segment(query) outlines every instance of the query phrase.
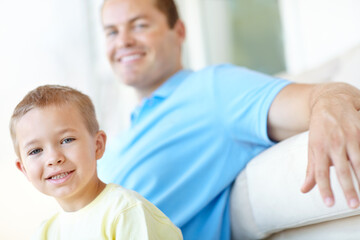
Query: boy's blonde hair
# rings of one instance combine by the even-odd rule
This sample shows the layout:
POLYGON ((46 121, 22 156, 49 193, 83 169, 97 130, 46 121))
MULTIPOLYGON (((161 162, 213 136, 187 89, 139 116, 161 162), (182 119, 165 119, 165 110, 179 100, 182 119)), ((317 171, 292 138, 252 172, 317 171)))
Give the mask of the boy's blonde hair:
POLYGON ((12 116, 10 122, 10 131, 15 151, 18 157, 20 157, 19 149, 18 144, 16 137, 15 128, 17 123, 26 113, 35 108, 44 108, 50 106, 62 106, 68 104, 73 104, 79 111, 90 134, 95 135, 99 130, 99 126, 98 122, 96 118, 95 109, 93 104, 90 98, 86 95, 77 90, 66 86, 54 85, 45 85, 36 88, 28 93, 15 108, 12 116))

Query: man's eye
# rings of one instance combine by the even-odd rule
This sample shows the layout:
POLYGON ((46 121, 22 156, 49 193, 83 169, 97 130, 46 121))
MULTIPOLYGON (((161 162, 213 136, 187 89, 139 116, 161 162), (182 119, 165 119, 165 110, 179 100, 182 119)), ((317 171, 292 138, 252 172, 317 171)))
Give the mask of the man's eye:
POLYGON ((117 31, 115 30, 108 30, 110 31, 106 31, 106 33, 105 33, 107 37, 115 36, 117 33, 117 31))
POLYGON ((147 28, 149 25, 146 23, 137 23, 134 25, 134 29, 140 29, 138 30, 142 29, 147 28))
POLYGON ((31 151, 27 154, 30 155, 35 155, 43 151, 41 150, 43 149, 35 149, 31 151))
POLYGON ((64 139, 61 143, 61 144, 65 144, 73 142, 75 139, 76 138, 68 138, 64 139))

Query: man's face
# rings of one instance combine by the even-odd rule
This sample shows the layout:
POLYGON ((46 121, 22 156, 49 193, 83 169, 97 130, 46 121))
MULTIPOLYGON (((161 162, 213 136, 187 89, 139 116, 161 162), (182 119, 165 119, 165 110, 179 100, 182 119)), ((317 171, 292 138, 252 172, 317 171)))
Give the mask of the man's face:
POLYGON ((173 29, 169 28, 165 14, 155 7, 154 0, 109 0, 104 3, 102 15, 102 20, 104 31, 106 37, 107 53, 108 58, 116 75, 126 84, 133 87, 142 95, 148 95, 163 83, 168 78, 182 68, 181 63, 181 47, 184 37, 184 27, 181 21, 177 22, 173 29))

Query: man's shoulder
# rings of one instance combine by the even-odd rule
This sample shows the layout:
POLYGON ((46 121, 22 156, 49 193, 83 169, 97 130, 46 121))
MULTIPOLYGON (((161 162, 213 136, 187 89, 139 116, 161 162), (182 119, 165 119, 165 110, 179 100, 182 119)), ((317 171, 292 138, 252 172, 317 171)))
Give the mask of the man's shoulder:
POLYGON ((195 71, 195 73, 211 72, 211 71, 231 69, 245 69, 244 67, 236 65, 229 63, 220 63, 222 64, 218 64, 210 65, 206 66, 195 71))
POLYGON ((220 64, 210 65, 197 70, 193 71, 193 74, 190 74, 191 78, 198 78, 203 80, 204 76, 212 78, 217 78, 222 76, 229 77, 234 77, 251 72, 253 72, 251 70, 246 68, 242 66, 235 65, 230 63, 222 63, 224 64, 220 64))

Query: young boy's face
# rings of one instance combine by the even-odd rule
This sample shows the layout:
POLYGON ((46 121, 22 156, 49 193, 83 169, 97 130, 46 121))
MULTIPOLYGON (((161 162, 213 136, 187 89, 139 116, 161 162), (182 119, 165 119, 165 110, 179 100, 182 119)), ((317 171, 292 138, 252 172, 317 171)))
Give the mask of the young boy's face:
POLYGON ((17 167, 21 170, 37 189, 43 193, 54 197, 58 200, 70 201, 80 197, 89 190, 87 188, 98 181, 96 170, 96 160, 102 157, 105 148, 106 136, 104 132, 100 131, 94 136, 90 134, 77 108, 68 104, 60 107, 50 106, 43 108, 34 108, 24 115, 17 123, 15 127, 15 131, 20 153, 20 159, 16 161, 17 167))

